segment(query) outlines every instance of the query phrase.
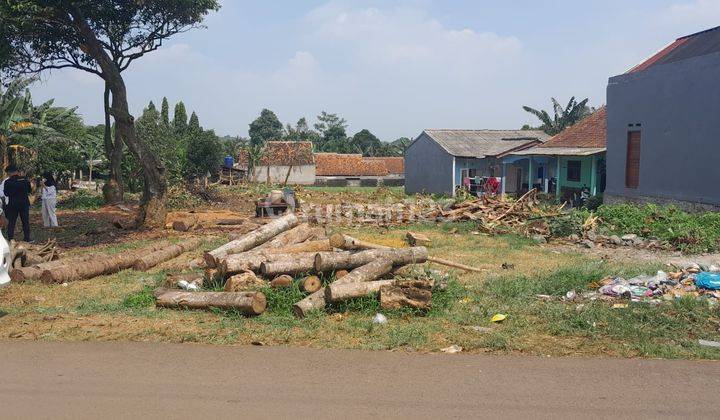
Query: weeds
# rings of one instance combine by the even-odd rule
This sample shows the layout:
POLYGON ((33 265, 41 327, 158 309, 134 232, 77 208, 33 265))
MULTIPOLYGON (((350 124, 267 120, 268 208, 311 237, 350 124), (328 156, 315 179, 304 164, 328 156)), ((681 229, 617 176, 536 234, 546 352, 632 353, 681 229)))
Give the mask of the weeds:
POLYGON ((104 206, 103 195, 83 190, 79 190, 74 193, 62 199, 58 203, 58 208, 66 210, 94 210, 104 206))

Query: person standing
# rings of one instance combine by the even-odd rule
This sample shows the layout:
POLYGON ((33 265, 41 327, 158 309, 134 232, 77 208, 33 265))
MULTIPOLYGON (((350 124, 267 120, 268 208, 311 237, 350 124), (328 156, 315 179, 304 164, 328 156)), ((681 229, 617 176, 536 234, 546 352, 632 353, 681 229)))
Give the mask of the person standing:
POLYGON ((25 243, 31 241, 30 233, 29 216, 30 201, 29 196, 33 190, 28 179, 19 171, 17 167, 11 165, 7 169, 9 177, 4 183, 3 192, 9 201, 6 207, 6 215, 8 220, 7 231, 7 240, 9 241, 14 238, 15 225, 19 216, 22 224, 25 243))
POLYGON ((58 227, 56 212, 57 196, 56 182, 53 176, 50 172, 46 172, 43 176, 44 182, 41 193, 43 222, 45 227, 58 227))

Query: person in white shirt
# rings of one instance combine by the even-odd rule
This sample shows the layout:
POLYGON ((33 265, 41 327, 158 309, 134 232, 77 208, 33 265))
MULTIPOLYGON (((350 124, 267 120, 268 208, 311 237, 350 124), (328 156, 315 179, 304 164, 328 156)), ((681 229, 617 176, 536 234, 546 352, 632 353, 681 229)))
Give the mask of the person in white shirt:
POLYGON ((44 181, 41 194, 43 223, 45 227, 57 227, 58 225, 56 213, 57 195, 56 183, 52 174, 47 172, 43 175, 44 181))

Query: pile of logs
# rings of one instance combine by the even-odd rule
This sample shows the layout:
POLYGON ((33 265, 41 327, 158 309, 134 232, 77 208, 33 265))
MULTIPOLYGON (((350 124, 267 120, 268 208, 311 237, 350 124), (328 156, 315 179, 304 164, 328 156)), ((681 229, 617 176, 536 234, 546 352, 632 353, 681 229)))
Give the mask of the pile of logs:
POLYGON ((60 252, 55 239, 50 239, 45 243, 36 245, 36 244, 17 243, 13 242, 12 251, 12 268, 21 268, 48 262, 59 259, 60 257, 60 252))
POLYGON ((113 274, 123 270, 131 268, 141 271, 145 271, 159 264, 177 257, 181 254, 198 248, 202 243, 201 238, 190 238, 174 243, 167 241, 160 241, 139 249, 111 254, 93 253, 80 256, 54 260, 12 269, 10 273, 11 281, 20 282, 31 280, 40 280, 45 283, 52 284, 66 283, 72 281, 90 279, 102 275, 113 274))
MULTIPOLYGON (((260 290, 269 287, 276 288, 296 286, 307 295, 293 305, 293 311, 297 317, 305 317, 309 311, 325 309, 326 305, 370 295, 377 295, 383 308, 411 307, 424 310, 430 307, 434 281, 428 278, 400 279, 394 275, 403 266, 432 262, 471 271, 480 271, 474 268, 429 256, 426 246, 413 246, 405 248, 391 248, 362 241, 343 234, 335 234, 328 238, 324 229, 303 222, 294 214, 290 213, 274 220, 246 234, 235 237, 229 242, 204 254, 205 280, 223 288, 223 292, 189 292, 164 288, 157 291, 157 306, 183 308, 232 308, 248 315, 256 315, 265 297, 260 290)), ((412 242, 428 244, 429 240, 419 234, 411 234, 412 242)))

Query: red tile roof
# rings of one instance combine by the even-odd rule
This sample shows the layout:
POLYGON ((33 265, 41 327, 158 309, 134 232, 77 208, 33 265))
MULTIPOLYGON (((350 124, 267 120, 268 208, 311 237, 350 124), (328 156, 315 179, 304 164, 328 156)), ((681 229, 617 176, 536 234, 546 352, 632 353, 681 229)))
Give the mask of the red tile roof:
MULTIPOLYGON (((268 141, 265 147, 265 153, 260 161, 259 166, 266 166, 269 164, 273 166, 295 166, 312 165, 314 162, 313 147, 312 142, 306 141, 268 141)), ((242 168, 247 168, 248 158, 246 150, 241 150, 238 159, 238 165, 242 168)))
POLYGON ((315 154, 316 172, 316 176, 386 176, 390 173, 384 161, 371 158, 365 158, 359 154, 318 153, 315 154))
POLYGON ((545 143, 537 147, 540 148, 556 148, 561 147, 584 148, 606 148, 607 129, 606 124, 606 107, 603 106, 592 114, 586 117, 572 126, 568 127, 545 143))
POLYGON ((366 157, 365 160, 370 161, 376 161, 383 162, 389 173, 390 174, 404 174, 404 157, 366 157))

